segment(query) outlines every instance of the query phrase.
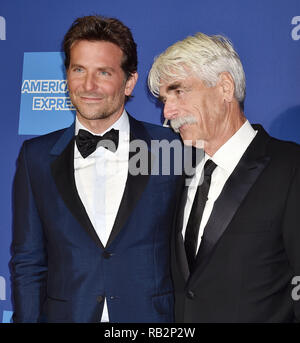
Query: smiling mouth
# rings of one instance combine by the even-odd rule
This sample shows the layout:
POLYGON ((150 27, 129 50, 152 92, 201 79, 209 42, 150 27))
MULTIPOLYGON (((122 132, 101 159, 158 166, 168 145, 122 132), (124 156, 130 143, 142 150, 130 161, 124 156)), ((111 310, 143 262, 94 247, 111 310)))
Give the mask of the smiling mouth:
POLYGON ((92 97, 80 96, 80 99, 84 102, 98 102, 102 100, 104 98, 98 97, 92 97))

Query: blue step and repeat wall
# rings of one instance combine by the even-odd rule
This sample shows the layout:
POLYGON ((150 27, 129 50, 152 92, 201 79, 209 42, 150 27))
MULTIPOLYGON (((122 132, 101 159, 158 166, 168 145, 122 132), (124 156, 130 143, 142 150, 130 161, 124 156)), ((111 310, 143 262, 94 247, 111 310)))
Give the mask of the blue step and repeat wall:
POLYGON ((245 106, 245 113, 251 123, 262 123, 266 130, 275 137, 300 143, 300 0, 153 0, 149 1, 131 0, 84 0, 0 0, 0 93, 1 129, 0 134, 1 184, 0 207, 1 211, 0 230, 0 322, 10 322, 12 311, 9 267, 12 219, 11 192, 16 160, 22 142, 26 139, 65 127, 70 125, 74 118, 66 84, 61 51, 61 43, 63 36, 75 18, 91 14, 100 14, 119 18, 131 29, 138 46, 139 68, 139 80, 134 93, 134 99, 128 103, 127 109, 136 118, 158 124, 162 124, 162 107, 148 94, 146 79, 153 58, 174 42, 199 31, 209 34, 224 34, 232 40, 244 65, 247 83, 247 94, 245 106))

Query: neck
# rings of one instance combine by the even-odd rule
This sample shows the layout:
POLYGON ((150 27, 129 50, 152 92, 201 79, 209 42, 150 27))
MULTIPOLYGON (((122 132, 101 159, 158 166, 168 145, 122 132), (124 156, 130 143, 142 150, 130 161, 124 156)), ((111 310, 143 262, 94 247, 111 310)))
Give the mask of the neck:
POLYGON ((101 134, 112 126, 121 116, 123 112, 124 108, 122 110, 105 118, 97 119, 87 119, 85 118, 77 112, 77 117, 80 123, 86 128, 90 131, 95 134, 101 134))
POLYGON ((239 130, 241 126, 245 123, 246 119, 243 113, 239 111, 239 113, 234 116, 229 116, 231 117, 226 120, 225 119, 221 126, 219 126, 215 133, 210 140, 204 141, 204 150, 210 157, 214 155, 219 148, 223 145, 239 130))

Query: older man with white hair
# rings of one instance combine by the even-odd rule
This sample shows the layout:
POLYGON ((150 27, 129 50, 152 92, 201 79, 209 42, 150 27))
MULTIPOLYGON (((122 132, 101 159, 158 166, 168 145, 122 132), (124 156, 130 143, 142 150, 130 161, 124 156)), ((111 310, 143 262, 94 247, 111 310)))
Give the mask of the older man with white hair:
POLYGON ((165 117, 175 131, 179 132, 184 142, 190 142, 195 148, 202 146, 205 152, 204 163, 198 164, 191 185, 183 187, 181 201, 177 206, 177 216, 172 241, 172 274, 175 287, 176 322, 287 322, 300 321, 300 303, 293 296, 294 282, 300 274, 300 170, 300 147, 294 143, 280 141, 269 136, 261 125, 251 125, 244 115, 245 77, 239 56, 228 39, 221 36, 210 36, 198 33, 174 44, 156 58, 150 71, 148 81, 151 92, 163 102, 165 117))

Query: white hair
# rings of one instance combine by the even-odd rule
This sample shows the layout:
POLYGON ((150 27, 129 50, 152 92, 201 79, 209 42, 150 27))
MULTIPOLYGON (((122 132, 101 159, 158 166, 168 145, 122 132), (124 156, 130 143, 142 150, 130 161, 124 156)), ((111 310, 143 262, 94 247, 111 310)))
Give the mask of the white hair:
POLYGON ((164 51, 163 53, 156 57, 148 76, 148 85, 150 90, 155 97, 159 96, 159 91, 162 81, 185 78, 194 72, 208 87, 215 86, 218 80, 220 73, 225 72, 230 73, 234 81, 235 87, 234 96, 241 105, 245 97, 245 74, 240 59, 231 42, 226 37, 219 35, 215 35, 209 36, 202 33, 197 33, 193 36, 190 36, 183 40, 177 42, 164 51))

